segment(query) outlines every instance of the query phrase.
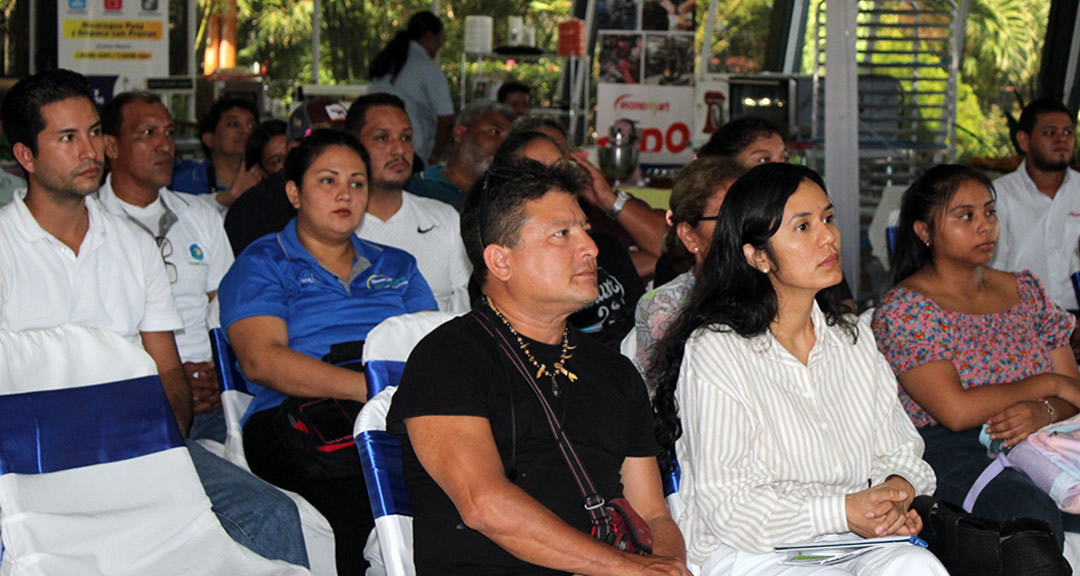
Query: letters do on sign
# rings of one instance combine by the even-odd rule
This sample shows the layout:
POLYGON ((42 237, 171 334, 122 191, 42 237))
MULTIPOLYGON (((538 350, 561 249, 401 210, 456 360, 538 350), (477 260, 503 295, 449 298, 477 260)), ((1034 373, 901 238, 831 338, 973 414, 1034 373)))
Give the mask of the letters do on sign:
POLYGON ((597 146, 606 146, 608 128, 616 121, 622 119, 634 120, 640 137, 641 154, 640 161, 646 164, 679 164, 689 162, 692 154, 692 133, 694 88, 689 86, 672 86, 600 83, 597 90, 597 146))

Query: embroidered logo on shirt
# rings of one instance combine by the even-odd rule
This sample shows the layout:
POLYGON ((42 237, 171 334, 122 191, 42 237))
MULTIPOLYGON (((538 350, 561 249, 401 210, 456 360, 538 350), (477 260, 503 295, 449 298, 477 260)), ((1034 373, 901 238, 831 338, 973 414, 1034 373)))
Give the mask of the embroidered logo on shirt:
POLYGON ((417 231, 420 234, 425 234, 430 231, 436 227, 433 223, 431 226, 425 229, 418 226, 417 231))
POLYGON ((394 289, 407 285, 408 281, 406 277, 393 278, 389 276, 381 274, 376 274, 369 277, 366 282, 366 285, 369 290, 394 289))
POLYGON ((204 253, 202 249, 196 243, 190 244, 189 250, 191 255, 195 260, 202 261, 204 258, 204 253))
POLYGON ((305 270, 300 273, 299 278, 299 283, 302 285, 308 284, 312 285, 321 283, 311 270, 305 270))

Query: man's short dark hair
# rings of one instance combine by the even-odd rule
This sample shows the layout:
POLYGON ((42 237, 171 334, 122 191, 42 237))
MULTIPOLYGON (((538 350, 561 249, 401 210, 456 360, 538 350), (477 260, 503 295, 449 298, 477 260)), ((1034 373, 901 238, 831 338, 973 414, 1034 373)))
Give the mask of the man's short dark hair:
POLYGON ((380 106, 390 106, 401 110, 407 113, 404 102, 398 96, 383 92, 377 92, 360 96, 353 101, 347 112, 345 124, 345 130, 359 138, 360 132, 366 124, 366 115, 369 108, 380 106))
POLYGON ((1050 113, 1062 113, 1068 116, 1075 125, 1076 117, 1062 102, 1053 99, 1046 98, 1036 100, 1028 104, 1023 110, 1018 123, 1018 131, 1031 134, 1040 115, 1050 113))
POLYGON ((732 159, 749 146, 758 138, 762 136, 783 135, 778 127, 761 118, 747 116, 730 121, 716 130, 705 145, 699 150, 698 157, 717 156, 732 159))
MULTIPOLYGON (((247 99, 232 97, 224 97, 215 102, 204 116, 200 119, 198 127, 200 136, 207 133, 211 133, 215 132, 220 122, 222 117, 226 112, 235 108, 239 108, 250 112, 253 116, 256 123, 259 122, 259 114, 257 108, 253 102, 247 99)), ((203 151, 209 159, 211 152, 210 148, 203 144, 203 151)))
POLYGON ((36 158, 38 152, 38 135, 47 127, 41 111, 45 106, 72 98, 85 98, 93 104, 93 92, 86 78, 80 74, 66 69, 58 69, 30 76, 18 82, 6 96, 2 104, 2 116, 3 126, 13 150, 16 143, 21 143, 28 148, 36 158))
POLYGON ((497 102, 505 104, 506 100, 511 94, 518 93, 523 93, 527 95, 531 95, 531 88, 527 85, 523 83, 515 81, 510 81, 502 84, 497 92, 497 102))
POLYGON ((581 172, 568 163, 560 162, 549 166, 529 158, 523 158, 510 163, 492 167, 473 185, 466 195, 461 218, 461 232, 466 251, 479 283, 482 287, 487 277, 487 270, 483 255, 485 247, 491 244, 513 247, 519 242, 521 229, 525 222, 525 207, 528 202, 539 199, 551 192, 561 192, 579 196, 584 188, 585 182, 581 172))
POLYGON ((102 130, 104 134, 116 137, 121 133, 123 121, 123 109, 128 103, 136 100, 146 103, 162 103, 160 96, 154 93, 143 91, 129 91, 117 95, 102 108, 101 116, 102 130))

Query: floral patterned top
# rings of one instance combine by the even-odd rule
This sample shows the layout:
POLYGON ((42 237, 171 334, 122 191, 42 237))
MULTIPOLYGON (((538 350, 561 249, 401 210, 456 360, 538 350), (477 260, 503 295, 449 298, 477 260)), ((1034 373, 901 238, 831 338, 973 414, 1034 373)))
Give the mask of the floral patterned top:
POLYGON ((645 381, 651 398, 655 392, 656 385, 646 375, 652 364, 652 354, 657 343, 666 333, 677 317, 687 300, 695 284, 696 279, 691 271, 687 271, 667 283, 644 294, 638 301, 635 313, 635 329, 636 345, 632 359, 635 366, 639 371, 645 381))
MULTIPOLYGON (((872 328, 879 347, 897 375, 933 361, 948 360, 955 366, 964 388, 1014 381, 1053 370, 1051 351, 1068 344, 1075 322, 1073 316, 1053 303, 1037 277, 1027 270, 1015 274, 1020 301, 1006 312, 978 315, 944 311, 930 299, 911 290, 898 286, 887 292, 873 315, 872 328)), ((936 425, 937 421, 900 388, 899 394, 902 404, 916 427, 936 425)))

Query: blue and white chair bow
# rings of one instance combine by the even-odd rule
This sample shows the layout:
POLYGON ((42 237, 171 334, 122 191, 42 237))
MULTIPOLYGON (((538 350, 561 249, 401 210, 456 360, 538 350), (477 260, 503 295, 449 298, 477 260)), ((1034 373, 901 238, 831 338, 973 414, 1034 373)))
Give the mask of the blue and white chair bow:
POLYGON ((153 360, 139 347, 110 332, 78 326, 63 326, 51 329, 0 333, 0 535, 4 548, 0 574, 21 576, 69 574, 88 575, 203 574, 306 575, 307 569, 260 557, 232 540, 222 528, 203 489, 177 427, 153 360))

